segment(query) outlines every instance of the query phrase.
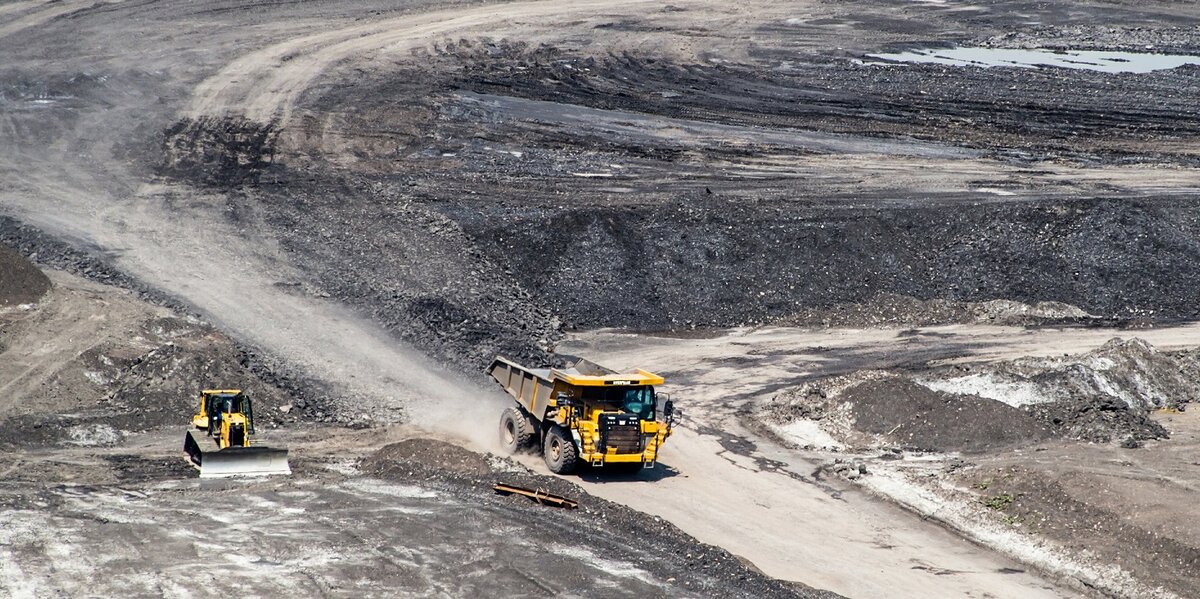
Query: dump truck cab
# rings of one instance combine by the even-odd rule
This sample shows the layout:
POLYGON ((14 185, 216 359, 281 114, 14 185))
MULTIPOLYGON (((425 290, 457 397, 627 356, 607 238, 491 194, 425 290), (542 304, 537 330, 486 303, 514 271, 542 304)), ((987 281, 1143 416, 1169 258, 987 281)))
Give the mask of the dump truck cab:
POLYGON ((601 466, 626 464, 631 466, 654 467, 659 449, 671 433, 675 415, 674 407, 669 397, 656 391, 655 386, 664 383, 662 376, 640 369, 627 373, 619 373, 582 359, 569 367, 534 369, 524 367, 498 356, 487 372, 514 398, 516 404, 501 415, 500 439, 505 448, 514 452, 532 446, 540 447, 547 464, 556 473, 570 472, 580 462, 601 466))

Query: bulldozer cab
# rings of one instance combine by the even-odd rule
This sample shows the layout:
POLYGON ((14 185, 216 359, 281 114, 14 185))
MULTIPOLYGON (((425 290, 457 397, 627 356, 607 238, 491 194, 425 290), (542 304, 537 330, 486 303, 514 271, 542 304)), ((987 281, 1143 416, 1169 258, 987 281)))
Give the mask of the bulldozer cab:
POLYGON ((253 419, 253 409, 251 399, 239 390, 203 390, 201 394, 201 402, 200 411, 194 419, 196 426, 214 433, 221 430, 221 422, 233 415, 244 415, 246 434, 254 434, 253 419))

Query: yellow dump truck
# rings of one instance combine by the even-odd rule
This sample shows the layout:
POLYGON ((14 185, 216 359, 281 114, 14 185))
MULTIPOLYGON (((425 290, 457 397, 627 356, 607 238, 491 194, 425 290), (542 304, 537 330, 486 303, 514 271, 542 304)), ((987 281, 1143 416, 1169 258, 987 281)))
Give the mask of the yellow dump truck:
POLYGON ((498 356, 487 371, 515 400, 515 405, 504 410, 500 422, 500 440, 505 449, 513 453, 532 447, 539 447, 550 470, 556 473, 570 473, 580 462, 598 466, 653 467, 663 443, 670 436, 676 415, 672 401, 666 394, 656 393, 654 386, 665 382, 661 376, 639 369, 631 373, 619 373, 582 359, 568 368, 527 368, 498 356))

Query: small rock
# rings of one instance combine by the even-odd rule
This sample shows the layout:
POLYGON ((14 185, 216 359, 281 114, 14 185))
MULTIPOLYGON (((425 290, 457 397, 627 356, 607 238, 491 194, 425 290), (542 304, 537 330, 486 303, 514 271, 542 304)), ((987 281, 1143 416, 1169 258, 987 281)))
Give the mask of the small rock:
POLYGON ((1120 446, 1126 449, 1132 449, 1141 448, 1144 444, 1142 441, 1131 435, 1126 437, 1121 441, 1120 446))

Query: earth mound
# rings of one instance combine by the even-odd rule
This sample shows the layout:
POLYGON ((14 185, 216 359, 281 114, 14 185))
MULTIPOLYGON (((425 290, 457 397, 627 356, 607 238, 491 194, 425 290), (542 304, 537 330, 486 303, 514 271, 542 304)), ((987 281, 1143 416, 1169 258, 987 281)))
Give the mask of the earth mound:
POLYGON ((0 448, 61 446, 102 447, 117 445, 127 434, 168 426, 184 426, 196 408, 196 398, 202 387, 243 388, 254 400, 256 421, 266 429, 302 415, 289 407, 294 401, 279 388, 260 379, 247 365, 244 352, 234 341, 207 324, 140 301, 128 292, 100 286, 64 274, 55 277, 55 287, 34 308, 0 315, 0 381, 7 383, 7 396, 21 399, 4 406, 0 421, 0 448))
POLYGON ((1195 375, 1200 365, 1194 352, 1173 353, 1161 352, 1143 340, 1114 338, 1094 351, 1074 356, 1027 358, 988 364, 946 366, 901 374, 867 371, 810 382, 776 396, 767 409, 767 423, 777 426, 804 420, 814 421, 837 441, 853 447, 898 446, 913 450, 977 453, 1029 444, 1053 438, 1098 442, 1120 441, 1136 446, 1143 440, 1167 438, 1168 432, 1149 415, 1159 409, 1182 410, 1200 394, 1195 375))
POLYGON ((885 378, 864 383, 847 390, 842 399, 850 404, 856 427, 860 431, 885 436, 908 448, 926 451, 944 451, 981 452, 1049 438, 1052 431, 1035 417, 1017 408, 976 396, 939 393, 905 378, 885 378))
POLYGON ((9 306, 37 302, 50 288, 50 281, 45 274, 27 259, 4 245, 0 245, 0 306, 9 306))
POLYGON ((450 443, 432 439, 414 438, 387 445, 363 460, 361 468, 364 472, 387 479, 396 478, 398 474, 409 475, 415 469, 447 472, 470 476, 485 476, 493 470, 484 456, 450 443))

